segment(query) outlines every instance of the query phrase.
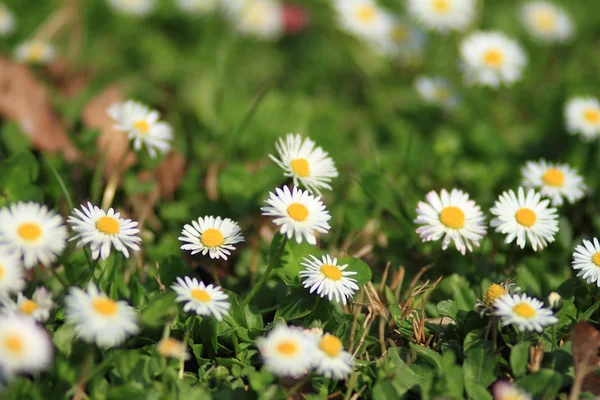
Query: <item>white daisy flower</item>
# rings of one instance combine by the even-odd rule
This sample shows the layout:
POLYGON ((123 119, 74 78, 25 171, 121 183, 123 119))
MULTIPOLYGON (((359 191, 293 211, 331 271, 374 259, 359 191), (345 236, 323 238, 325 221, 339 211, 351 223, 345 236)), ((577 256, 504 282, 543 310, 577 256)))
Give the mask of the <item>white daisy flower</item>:
POLYGON ((14 16, 10 9, 4 4, 0 4, 0 36, 8 35, 14 31, 16 25, 14 16))
POLYGON ((144 143, 147 148, 149 153, 152 158, 156 157, 157 151, 165 155, 170 149, 173 136, 171 127, 168 123, 159 120, 160 116, 159 112, 149 108, 141 103, 131 100, 122 103, 117 103, 113 104, 108 108, 107 113, 118 123, 113 127, 117 130, 127 133, 129 138, 133 141, 134 149, 138 152, 144 143))
POLYGON ((157 345, 157 350, 160 355, 164 357, 168 357, 173 358, 187 360, 191 357, 186 349, 186 345, 182 342, 173 338, 169 337, 161 340, 157 345))
POLYGON ((125 342, 127 336, 134 335, 139 332, 137 311, 124 301, 116 301, 111 299, 105 294, 99 291, 94 283, 90 283, 85 291, 79 288, 71 287, 65 299, 66 313, 66 321, 72 325, 78 337, 87 342, 93 343, 103 348, 110 348, 118 346, 125 342))
POLYGON ((331 216, 322 202, 320 197, 315 197, 307 191, 304 191, 294 186, 291 192, 287 186, 283 186, 283 190, 276 187, 276 194, 270 192, 270 197, 265 202, 270 206, 261 208, 263 215, 272 216, 276 217, 273 222, 280 226, 280 233, 290 239, 294 236, 297 242, 300 243, 305 239, 309 244, 316 245, 316 239, 315 232, 326 233, 330 230, 329 220, 331 216))
POLYGON ((264 361, 265 368, 277 376, 285 376, 296 377, 304 375, 313 367, 316 353, 316 344, 315 339, 301 329, 296 327, 288 327, 284 325, 278 325, 270 331, 266 337, 257 339, 257 345, 264 361))
POLYGON ((553 3, 545 1, 532 1, 523 5, 520 9, 520 19, 529 34, 539 41, 548 43, 555 42, 566 42, 572 37, 573 31, 573 23, 569 15, 560 7, 553 3))
POLYGON ((473 83, 496 88, 503 84, 510 86, 521 78, 523 70, 527 63, 527 57, 520 45, 500 32, 477 32, 470 35, 461 42, 460 49, 465 82, 469 84, 473 83))
POLYGON ((0 209, 0 245, 6 250, 14 253, 19 257, 23 258, 24 266, 28 269, 33 268, 38 262, 48 266, 62 253, 66 246, 67 231, 62 217, 44 205, 32 202, 18 202, 7 207, 0 209))
POLYGON ((52 361, 53 355, 53 346, 50 338, 46 331, 33 320, 22 316, 14 315, 0 315, 0 370, 9 375, 20 373, 37 373, 42 371, 49 367, 52 361))
POLYGON ((476 0, 408 0, 407 4, 409 14, 429 29, 435 30, 444 33, 446 33, 452 30, 459 31, 465 31, 473 21, 476 15, 476 0))
POLYGON ((261 39, 268 40, 274 40, 280 37, 283 32, 284 25, 283 14, 283 8, 281 4, 272 0, 253 0, 251 1, 246 1, 235 15, 234 22, 238 31, 244 34, 255 36, 261 39))
POLYGON ((589 284, 595 284, 600 288, 600 244, 597 238, 594 238, 593 241, 583 240, 583 245, 579 245, 574 249, 572 265, 573 269, 579 271, 577 276, 585 280, 589 284))
POLYGON ((177 0, 176 3, 179 9, 184 12, 195 15, 205 15, 211 13, 215 11, 219 8, 220 2, 219 0, 177 0))
POLYGON ((360 39, 369 43, 376 43, 388 37, 393 28, 393 21, 385 11, 381 8, 372 0, 334 0, 333 5, 341 28, 360 39))
POLYGON ((53 60, 56 54, 53 46, 45 42, 33 40, 31 41, 26 41, 17 46, 15 53, 15 57, 17 61, 33 64, 46 64, 53 60))
POLYGON ((437 105, 444 109, 449 110, 453 108, 458 104, 459 100, 454 91, 454 90, 448 81, 440 77, 434 76, 420 76, 415 81, 415 89, 425 101, 431 104, 437 105))
POLYGON ((425 46, 426 36, 422 31, 403 19, 391 14, 386 13, 390 22, 385 25, 389 29, 383 36, 374 38, 374 43, 381 53, 389 57, 398 57, 402 63, 409 64, 421 58, 425 46))
POLYGON ((109 5, 113 8, 114 11, 124 14, 136 16, 143 16, 147 15, 152 12, 156 4, 156 0, 108 0, 109 5))
POLYGON ((318 338, 315 356, 315 360, 316 372, 325 377, 340 380, 352 372, 353 368, 353 359, 351 354, 344 350, 344 346, 340 339, 333 335, 326 333, 318 338))
POLYGON ((310 293, 316 292, 323 298, 328 297, 330 301, 340 302, 345 305, 347 303, 347 299, 352 297, 359 288, 354 278, 349 278, 349 276, 356 275, 356 271, 344 271, 348 266, 347 264, 341 265, 337 265, 337 258, 332 259, 329 255, 323 256, 321 260, 311 255, 311 259, 304 257, 301 265, 306 268, 299 273, 301 278, 305 278, 303 284, 305 288, 310 288, 310 293))
POLYGON ((69 240, 78 240, 77 247, 80 248, 89 245, 92 252, 92 258, 96 259, 100 258, 105 259, 109 257, 112 247, 124 254, 127 259, 129 256, 129 248, 135 251, 141 250, 138 244, 142 241, 138 235, 139 231, 137 222, 130 219, 126 219, 120 218, 120 213, 115 212, 112 207, 106 212, 98 207, 88 202, 87 207, 82 204, 81 211, 78 208, 73 210, 74 215, 69 216, 68 221, 76 235, 69 240))
POLYGON ((0 299, 3 297, 11 294, 20 292, 25 287, 25 283, 23 271, 19 257, 0 248, 0 299))
POLYGON ((234 221, 228 218, 205 216, 184 226, 179 240, 185 243, 180 249, 192 251, 192 255, 199 253, 203 255, 209 254, 212 259, 217 259, 221 258, 227 260, 228 257, 235 248, 234 244, 242 242, 245 240, 241 233, 239 225, 234 221))
POLYGON ((532 396, 528 393, 519 388, 513 384, 506 381, 497 381, 492 387, 493 400, 533 400, 532 396))
POLYGON ((550 309, 543 307, 543 303, 536 299, 530 297, 525 294, 517 295, 506 294, 499 297, 494 303, 494 315, 499 317, 503 326, 514 324, 521 332, 526 330, 533 331, 542 332, 545 326, 555 324, 558 320, 550 309))
POLYGON ((533 188, 539 190, 542 196, 550 198, 553 206, 562 206, 564 197, 572 204, 584 197, 587 189, 582 177, 578 175, 577 171, 566 164, 554 164, 543 159, 538 162, 528 161, 521 171, 523 178, 523 186, 527 188, 533 188))
POLYGON ((548 208, 549 200, 541 200, 541 194, 531 189, 525 194, 524 188, 518 187, 518 195, 512 190, 503 192, 490 211, 496 216, 490 223, 492 227, 496 227, 496 231, 507 235, 504 243, 511 243, 516 237, 518 246, 524 249, 528 238, 534 251, 545 247, 554 240, 554 236, 558 231, 558 218, 556 208, 548 208))
POLYGON ((449 193, 443 188, 439 196, 434 190, 426 195, 427 202, 419 202, 416 212, 419 216, 413 221, 420 226, 416 231, 424 242, 438 240, 443 237, 442 248, 445 251, 452 240, 463 256, 467 251, 473 251, 473 245, 479 248, 479 241, 486 233, 485 218, 479 207, 474 201, 469 199, 469 195, 461 190, 454 189, 449 193))
POLYGON ((275 145, 279 158, 269 155, 272 160, 284 170, 284 175, 293 178, 294 184, 296 186, 302 185, 312 193, 320 194, 320 189, 324 188, 331 190, 329 183, 334 178, 338 176, 338 172, 331 157, 320 147, 315 147, 315 142, 308 138, 303 139, 299 134, 287 134, 284 141, 283 137, 277 141, 275 145))
POLYGON ((44 287, 37 287, 31 299, 28 298, 21 293, 19 293, 16 303, 11 300, 4 302, 4 312, 11 314, 18 314, 32 318, 38 322, 43 323, 47 321, 50 315, 50 311, 54 305, 51 294, 44 287))
POLYGON ((221 287, 210 284, 206 285, 195 278, 185 277, 185 280, 181 278, 177 278, 177 282, 170 287, 177 293, 175 300, 177 302, 187 303, 183 307, 184 312, 192 311, 199 315, 205 316, 210 315, 214 316, 217 321, 222 321, 224 316, 228 314, 231 305, 228 300, 228 295, 224 293, 221 287))
POLYGON ((573 97, 566 103, 564 111, 567 129, 570 134, 575 134, 580 133, 584 141, 590 141, 600 136, 600 103, 595 97, 573 97))

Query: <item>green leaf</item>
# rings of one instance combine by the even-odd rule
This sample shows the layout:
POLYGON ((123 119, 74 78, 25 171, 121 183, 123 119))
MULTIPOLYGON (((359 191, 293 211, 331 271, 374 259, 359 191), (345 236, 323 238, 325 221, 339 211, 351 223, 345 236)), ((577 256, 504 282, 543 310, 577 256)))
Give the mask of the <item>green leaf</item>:
POLYGON ((483 332, 478 329, 470 332, 466 335, 463 346, 463 349, 465 357, 463 367, 463 373, 466 391, 472 398, 476 398, 480 387, 487 388, 495 379, 498 369, 496 355, 490 342, 486 340, 481 339, 483 332))
POLYGON ((529 353, 530 343, 524 342, 516 345, 512 347, 510 355, 510 364, 514 377, 519 377, 523 375, 527 372, 527 365, 529 358, 529 353))
POLYGON ((357 286, 361 287, 366 284, 371 280, 371 275, 372 275, 370 267, 363 261, 357 258, 343 257, 338 260, 338 265, 348 264, 348 267, 343 271, 350 271, 357 272, 357 274, 350 276, 357 280, 357 286))
POLYGON ((300 288, 294 288, 284 299, 277 309, 276 315, 288 321, 298 319, 310 314, 314 309, 317 303, 321 299, 317 296, 309 293, 308 289, 300 288))
MULTIPOLYGON (((305 268, 301 266, 302 259, 311 255, 319 256, 314 247, 304 242, 299 244, 292 240, 287 242, 287 244, 281 257, 274 268, 274 273, 278 275, 288 286, 300 286, 300 279, 299 272, 305 268)), ((282 235, 275 235, 271 244, 269 252, 270 258, 274 257, 276 251, 284 238, 282 235)))
POLYGON ((427 347, 420 346, 416 344, 411 342, 410 345, 411 350, 417 353, 418 357, 422 358, 425 361, 430 365, 440 371, 442 370, 442 356, 438 353, 427 347))
POLYGON ((140 316, 140 322, 144 325, 157 328, 164 325, 164 320, 166 316, 176 312, 176 306, 174 302, 175 297, 175 293, 171 291, 158 294, 152 297, 147 307, 145 307, 140 316))
POLYGON ((539 398, 548 399, 555 398, 560 389, 570 383, 567 379, 567 377, 560 373, 549 369, 540 369, 538 373, 521 378, 515 382, 517 386, 530 393, 535 398, 539 398))
POLYGON ((177 277, 183 277, 190 273, 190 269, 187 265, 181 258, 177 256, 171 255, 163 258, 159 264, 159 274, 162 283, 165 287, 169 287, 171 283, 175 281, 177 277))
POLYGON ((442 316, 446 316, 451 318, 456 321, 456 315, 458 311, 458 306, 456 302, 452 300, 443 300, 438 303, 436 307, 437 312, 442 316))

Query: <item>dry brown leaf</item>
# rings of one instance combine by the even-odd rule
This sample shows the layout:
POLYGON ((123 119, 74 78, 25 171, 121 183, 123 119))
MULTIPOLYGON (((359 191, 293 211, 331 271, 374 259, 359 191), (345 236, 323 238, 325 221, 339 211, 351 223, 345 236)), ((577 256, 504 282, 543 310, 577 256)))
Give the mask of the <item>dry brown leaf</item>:
POLYGON ((119 86, 113 85, 106 88, 89 102, 84 108, 82 118, 85 126, 89 128, 102 130, 97 140, 98 152, 102 157, 106 157, 104 168, 104 175, 108 180, 118 167, 119 168, 118 175, 122 175, 128 168, 136 163, 136 157, 134 152, 129 150, 129 140, 126 133, 113 129, 114 122, 107 112, 108 107, 114 103, 124 101, 119 86), (122 161, 126 154, 126 159, 122 161))
POLYGON ((575 373, 575 377, 573 386, 581 385, 581 390, 591 392, 596 395, 600 395, 600 376, 594 375, 600 367, 600 359, 597 352, 600 348, 600 332, 587 322, 578 322, 574 327, 571 333, 575 373))
POLYGON ((80 93, 87 85, 92 75, 92 71, 89 69, 76 69, 63 57, 56 57, 46 68, 45 70, 48 75, 53 81, 58 90, 67 97, 71 98, 80 93))
POLYGON ((66 160, 72 162, 80 159, 80 153, 71 141, 65 130, 64 124, 52 109, 48 90, 40 80, 25 65, 0 57, 0 115, 19 124, 24 133, 28 135, 34 148, 47 152, 61 152, 66 160))

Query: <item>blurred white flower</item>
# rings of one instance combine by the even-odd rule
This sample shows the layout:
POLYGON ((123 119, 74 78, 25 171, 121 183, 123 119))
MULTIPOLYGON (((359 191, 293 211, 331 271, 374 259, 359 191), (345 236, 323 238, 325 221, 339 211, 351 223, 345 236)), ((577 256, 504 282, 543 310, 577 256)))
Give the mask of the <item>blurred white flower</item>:
POLYGON ((567 131, 571 134, 575 134, 579 133, 584 141, 590 141, 600 136, 600 103, 595 97, 574 97, 568 100, 565 106, 564 115, 566 121, 567 131))
POLYGON ((24 42, 17 46, 15 53, 15 57, 17 61, 33 64, 46 64, 53 60, 55 56, 55 50, 53 46, 45 42, 33 40, 24 42))
POLYGON ((283 9, 281 4, 273 0, 246 0, 236 11, 231 14, 233 16, 230 20, 238 31, 244 34, 266 40, 274 40, 280 37, 284 30, 283 9))
POLYGON ((597 238, 593 238, 593 241, 586 240, 584 239, 582 244, 577 246, 573 254, 572 268, 577 271, 578 271, 577 276, 585 280, 589 284, 595 284, 600 288, 600 243, 597 238))
POLYGON ((66 247, 67 230, 62 217, 45 206, 34 202, 18 202, 4 208, 0 209, 0 245, 6 250, 23 258, 24 266, 28 269, 33 268, 38 262, 48 266, 56 260, 66 247))
POLYGON ((11 10, 4 4, 0 4, 0 36, 4 36, 9 34, 13 32, 16 24, 14 16, 11 10))
POLYGON ((16 302, 9 300, 3 303, 4 307, 4 312, 11 314, 20 314, 24 316, 32 318, 37 321, 43 323, 47 321, 50 315, 50 311, 54 305, 51 295, 45 287, 38 287, 33 294, 31 299, 28 298, 21 293, 19 293, 16 302))
POLYGON ((533 188, 540 191, 542 196, 550 198, 553 206, 561 206, 565 197, 571 205, 585 196, 586 186, 583 181, 582 177, 578 175, 577 171, 566 164, 554 164, 543 159, 538 162, 528 161, 521 171, 523 179, 523 186, 527 188, 533 188))
POLYGON ((408 13, 427 28, 441 32, 446 33, 452 30, 459 31, 463 31, 467 29, 474 19, 476 15, 476 0, 407 0, 408 13))
POLYGON ((25 287, 24 272, 19 259, 17 255, 9 252, 2 248, 0 248, 0 299, 14 293, 18 293, 25 287))
POLYGON ((464 39, 460 46, 460 51, 465 82, 469 84, 478 84, 495 88, 503 84, 510 86, 521 78, 523 70, 527 63, 526 54, 518 43, 499 32, 475 32, 464 39))
POLYGON ((176 0, 176 4, 181 11, 194 15, 205 15, 214 12, 219 8, 220 2, 219 0, 176 0))
POLYGON ((519 388, 515 385, 506 381, 497 381, 492 387, 492 391, 494 400, 531 400, 533 399, 531 395, 523 390, 519 388))
POLYGON ((127 133, 129 138, 133 141, 135 151, 140 151, 142 144, 145 144, 151 157, 154 158, 158 152, 165 154, 170 150, 173 136, 171 127, 168 123, 161 121, 159 112, 151 109, 141 103, 131 100, 121 103, 112 104, 106 112, 118 123, 113 127, 117 130, 127 133))
POLYGON ((420 96, 427 102, 438 106, 444 109, 449 110, 455 107, 459 103, 459 99, 454 90, 454 89, 447 80, 437 76, 419 76, 415 81, 415 87, 420 96))
POLYGON ((474 201, 469 199, 469 195, 461 190, 453 189, 449 194, 444 188, 439 195, 433 190, 426 195, 427 202, 419 202, 416 212, 419 216, 413 221, 420 226, 416 231, 424 242, 442 239, 442 249, 446 250, 452 241, 461 255, 473 250, 473 245, 479 248, 479 241, 486 233, 485 218, 480 208, 474 201))
POLYGON ((295 327, 288 327, 284 325, 278 325, 269 332, 266 337, 257 338, 257 344, 265 364, 265 368, 275 375, 281 376, 298 377, 304 375, 314 366, 316 351, 316 340, 309 334, 305 333, 302 329, 295 327))
POLYGON ((569 15, 560 7, 553 3, 546 1, 532 1, 523 5, 520 9, 520 19, 529 34, 539 41, 548 43, 555 42, 566 42, 573 36, 573 23, 569 15))
POLYGON ((503 326, 514 324, 521 332, 526 330, 533 331, 542 332, 545 326, 555 324, 558 320, 550 309, 543 307, 543 303, 536 299, 530 297, 525 294, 517 295, 504 294, 494 302, 495 312, 493 314, 499 317, 503 326))
POLYGON ((555 240, 554 236, 558 231, 558 217, 556 208, 548 208, 550 200, 542 200, 541 195, 530 188, 526 195, 523 188, 519 186, 517 195, 512 189, 501 194, 490 211, 496 216, 490 223, 492 227, 496 227, 496 231, 507 235, 504 243, 510 243, 516 239, 519 247, 524 248, 528 239, 534 251, 540 250, 555 240))
POLYGON ((173 358, 187 360, 192 356, 187 352, 185 343, 170 337, 161 340, 157 345, 157 350, 160 355, 164 357, 169 357, 173 358))
POLYGON ((393 29, 393 19, 372 0, 334 0, 333 4, 339 25, 349 33, 370 44, 375 45, 382 43, 384 39, 389 41, 389 36, 393 29))
POLYGON ((353 359, 351 354, 345 350, 343 344, 339 338, 326 332, 325 334, 317 337, 317 342, 315 356, 315 367, 317 373, 327 378, 340 380, 352 372, 353 368, 353 359))
POLYGON ((376 37, 372 40, 379 51, 386 56, 391 57, 397 57, 402 64, 413 64, 422 58, 426 40, 426 35, 423 31, 412 24, 401 18, 389 13, 385 13, 385 16, 390 22, 383 25, 389 29, 380 37, 376 37))
POLYGON ((123 14, 137 16, 143 16, 147 15, 153 11, 156 4, 156 0, 108 0, 109 5, 116 11, 123 14))
POLYGON ((0 370, 9 376, 18 373, 36 373, 41 372, 50 366, 53 356, 53 346, 50 337, 45 330, 32 319, 17 315, 0 315, 0 370))
POLYGON ((550 308, 555 309, 559 308, 562 299, 560 295, 556 292, 551 292, 548 296, 548 303, 550 308))

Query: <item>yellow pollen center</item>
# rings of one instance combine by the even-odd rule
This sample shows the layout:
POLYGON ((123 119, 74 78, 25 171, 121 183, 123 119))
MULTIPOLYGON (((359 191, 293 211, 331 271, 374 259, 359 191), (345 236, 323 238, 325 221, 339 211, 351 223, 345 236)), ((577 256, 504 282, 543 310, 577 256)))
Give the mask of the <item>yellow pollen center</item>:
POLYGON ((161 341, 158 346, 158 351, 160 355, 166 356, 170 355, 178 351, 181 345, 180 342, 175 339, 171 338, 167 338, 167 339, 161 341))
POLYGON ((526 227, 530 227, 536 223, 537 217, 534 211, 528 208, 521 208, 516 212, 515 217, 518 223, 526 227))
POLYGON ((200 240, 204 246, 211 248, 220 246, 224 243, 224 239, 223 235, 220 230, 212 228, 204 230, 201 235, 200 240))
POLYGON ((598 123, 600 120, 600 113, 598 110, 594 109, 587 109, 584 113, 584 118, 590 123, 598 123))
POLYGON ((492 49, 487 51, 484 55, 484 61, 488 66, 493 67, 497 67, 501 66, 504 62, 504 56, 502 52, 496 49, 492 49))
POLYGON ((449 12, 450 10, 450 4, 448 0, 435 0, 433 3, 433 7, 434 11, 440 14, 445 14, 449 12))
POLYGON ((14 334, 11 334, 4 338, 4 348, 10 352, 16 355, 20 355, 24 350, 24 346, 23 342, 21 338, 14 334))
POLYGON ((553 186, 560 187, 563 185, 565 176, 563 172, 555 168, 549 168, 543 175, 542 180, 548 185, 553 186))
POLYGON ((18 234, 22 239, 31 241, 35 241, 39 239, 42 233, 42 231, 39 225, 31 222, 27 222, 20 225, 18 229, 18 234))
POLYGON ((392 31, 391 35, 392 39, 396 42, 405 42, 408 38, 408 33, 407 28, 406 30, 404 26, 396 25, 392 31))
POLYGON ((192 289, 191 292, 191 296, 196 300, 202 302, 210 302, 211 300, 211 296, 209 293, 202 289, 192 289))
POLYGON ((342 271, 336 266, 327 264, 323 264, 320 269, 322 274, 327 278, 332 280, 337 281, 341 280, 343 276, 342 271))
POLYGON ((111 235, 114 234, 118 234, 120 231, 120 225, 118 221, 113 217, 103 216, 96 222, 96 228, 103 233, 111 235))
POLYGON ((3 266, 3 265, 0 264, 0 279, 2 279, 3 278, 5 274, 5 270, 3 266))
POLYGON ((20 306, 20 311, 26 315, 30 315, 34 312, 39 308, 39 305, 35 302, 31 300, 27 299, 20 306))
POLYGON ((537 27, 541 30, 546 32, 551 31, 555 28, 556 24, 556 16, 554 13, 547 11, 542 11, 544 12, 539 12, 535 19, 537 27))
POLYGON ((487 305, 491 307, 496 299, 506 293, 505 289, 503 287, 499 285, 494 283, 495 284, 490 285, 485 294, 483 298, 483 302, 487 305))
POLYGON ((443 208, 439 215, 440 220, 446 227, 454 229, 461 229, 464 225, 465 219, 465 215, 463 211, 459 208, 455 206, 448 206, 443 208))
POLYGON ((148 134, 150 130, 150 126, 147 121, 143 120, 139 120, 134 123, 134 128, 143 134, 148 134))
POLYGON ((513 312, 519 316, 526 318, 530 318, 535 316, 536 315, 536 311, 529 304, 523 303, 521 303, 513 307, 513 312))
POLYGON ((374 7, 365 5, 358 8, 357 12, 357 16, 360 21, 366 23, 371 23, 375 19, 376 13, 375 9, 374 7))
POLYGON ((600 267, 600 252, 596 252, 593 256, 592 258, 592 262, 598 267, 600 267))
POLYGON ((38 43, 34 43, 36 44, 32 44, 29 48, 28 54, 28 58, 30 61, 37 62, 42 60, 43 58, 44 47, 40 44, 38 43))
POLYGON ((343 349, 343 345, 340 339, 335 336, 329 334, 325 334, 318 344, 319 349, 331 357, 337 357, 342 350, 343 349))
POLYGON ((296 354, 299 350, 298 346, 295 342, 291 341, 283 341, 277 345, 277 349, 282 355, 287 356, 292 356, 296 354))
POLYGON ((301 222, 307 219, 309 212, 307 208, 303 204, 297 203, 293 203, 287 208, 287 212, 290 217, 295 220, 301 222))
POLYGON ((118 306, 116 302, 110 299, 102 297, 103 298, 98 298, 93 301, 92 305, 95 311, 102 315, 107 317, 111 317, 118 313, 118 306))
POLYGON ((297 175, 301 177, 308 177, 310 174, 310 170, 308 161, 304 158, 299 158, 295 159, 290 162, 290 166, 293 172, 297 175))

